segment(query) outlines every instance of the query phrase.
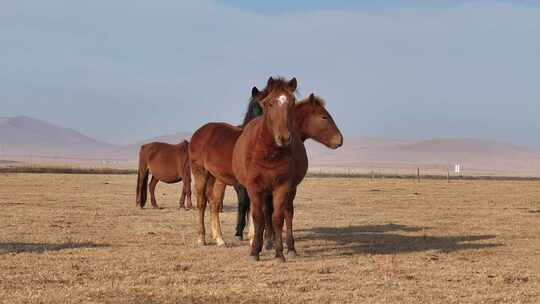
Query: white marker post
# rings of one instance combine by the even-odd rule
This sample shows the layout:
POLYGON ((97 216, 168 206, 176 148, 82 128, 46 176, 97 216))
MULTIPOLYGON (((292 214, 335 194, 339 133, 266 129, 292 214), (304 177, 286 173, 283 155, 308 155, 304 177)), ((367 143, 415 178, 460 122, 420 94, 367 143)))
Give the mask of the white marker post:
POLYGON ((462 176, 461 171, 462 173, 462 168, 461 164, 455 164, 454 171, 457 174, 455 175, 462 176))

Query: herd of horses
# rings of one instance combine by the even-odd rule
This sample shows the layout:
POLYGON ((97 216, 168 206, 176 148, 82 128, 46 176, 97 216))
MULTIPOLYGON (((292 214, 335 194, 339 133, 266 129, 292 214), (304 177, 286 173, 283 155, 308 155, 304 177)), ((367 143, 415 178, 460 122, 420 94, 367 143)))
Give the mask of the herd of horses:
POLYGON ((284 261, 282 233, 285 223, 287 254, 296 255, 293 232, 294 200, 299 185, 307 173, 308 161, 304 141, 310 138, 333 150, 343 145, 343 136, 325 106, 323 99, 313 94, 300 101, 296 101, 297 80, 270 77, 263 91, 254 86, 243 124, 236 126, 219 122, 207 123, 194 132, 189 142, 184 141, 176 145, 155 142, 144 145, 140 148, 136 204, 143 209, 147 199, 147 189, 149 172, 152 176, 149 184, 152 207, 158 207, 155 197, 155 187, 159 180, 168 183, 184 182, 179 205, 183 209, 187 198, 187 209, 191 208, 191 179, 193 174, 198 213, 198 244, 205 245, 205 210, 209 203, 212 235, 218 246, 225 245, 221 229, 220 215, 226 186, 234 186, 238 196, 238 213, 235 237, 242 241, 247 218, 250 218, 250 260, 258 262, 264 241, 266 249, 274 247, 277 261, 284 261))

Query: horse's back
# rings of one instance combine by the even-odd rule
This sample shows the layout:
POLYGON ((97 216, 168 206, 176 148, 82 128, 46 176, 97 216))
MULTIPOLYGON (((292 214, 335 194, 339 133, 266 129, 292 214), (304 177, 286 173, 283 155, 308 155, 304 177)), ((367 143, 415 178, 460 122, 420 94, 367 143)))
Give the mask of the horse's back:
POLYGON ((202 166, 218 179, 228 184, 236 184, 231 165, 234 146, 238 138, 242 132, 241 128, 225 123, 215 122, 206 124, 200 128, 193 134, 189 147, 190 160, 198 165, 202 166))
POLYGON ((185 169, 189 159, 187 146, 187 142, 176 145, 158 142, 151 142, 153 143, 146 144, 141 147, 140 157, 145 157, 151 174, 161 181, 168 183, 175 183, 181 181, 185 169))

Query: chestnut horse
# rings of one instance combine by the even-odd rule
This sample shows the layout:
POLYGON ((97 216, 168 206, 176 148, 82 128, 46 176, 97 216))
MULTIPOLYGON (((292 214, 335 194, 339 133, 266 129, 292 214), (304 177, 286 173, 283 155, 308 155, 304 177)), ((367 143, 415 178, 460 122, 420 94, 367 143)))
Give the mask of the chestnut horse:
POLYGON ((294 123, 295 111, 295 100, 296 80, 286 81, 280 78, 274 80, 271 76, 260 100, 264 114, 248 123, 237 140, 234 148, 232 166, 234 175, 239 183, 246 187, 251 203, 251 215, 254 223, 255 235, 251 245, 250 260, 258 261, 262 247, 265 216, 263 209, 265 204, 265 196, 270 193, 273 195, 273 202, 272 224, 274 231, 276 258, 280 261, 284 262, 282 234, 284 219, 287 223, 287 249, 290 254, 296 254, 292 232, 293 210, 293 201, 296 194, 296 188, 307 172, 308 162, 306 151, 299 130, 299 124, 294 123))
MULTIPOLYGON (((201 246, 206 244, 205 237, 205 230, 204 217, 205 211, 208 201, 210 201, 212 236, 216 241, 219 247, 225 245, 222 236, 221 227, 219 219, 219 212, 222 208, 225 185, 220 181, 225 180, 231 185, 235 185, 236 181, 232 175, 232 153, 234 146, 236 140, 242 131, 241 126, 237 127, 224 123, 209 123, 204 125, 194 132, 192 136, 189 151, 191 166, 194 178, 197 202, 197 206, 199 211, 199 233, 198 242, 201 246), (221 179, 216 184, 216 176, 221 179), (214 185, 216 188, 214 192, 214 185)), ((245 123, 262 114, 262 110, 257 101, 252 98, 248 106, 248 110, 244 119, 245 123)), ((258 95, 259 91, 254 87, 252 91, 252 95, 258 95)))
MULTIPOLYGON (((308 139, 312 139, 324 145, 328 148, 334 150, 340 147, 343 143, 343 137, 333 118, 330 113, 326 110, 324 101, 321 97, 311 94, 309 97, 298 102, 295 107, 295 121, 300 133, 300 139, 304 142, 308 139)), ((242 186, 234 186, 238 196, 238 210, 236 232, 235 237, 241 241, 243 238, 243 233, 246 223, 246 217, 250 207, 250 201, 246 189, 242 186)), ((267 249, 270 249, 272 245, 271 239, 269 234, 265 234, 266 244, 267 249)), ((271 215, 272 210, 271 206, 272 198, 271 194, 266 197, 266 204, 270 206, 269 210, 271 215)), ((265 228, 272 228, 268 224, 268 217, 265 228)), ((272 230, 266 231, 273 235, 272 230)))
POLYGON ((145 206, 147 197, 148 174, 151 173, 150 189, 151 201, 153 208, 158 208, 155 196, 155 187, 159 181, 167 183, 177 183, 183 180, 183 187, 179 203, 179 208, 183 208, 186 196, 188 201, 187 205, 187 209, 192 208, 191 195, 191 174, 188 151, 189 143, 185 139, 183 142, 175 145, 164 143, 154 142, 147 144, 141 146, 139 154, 139 162, 138 175, 136 204, 142 208, 145 206))

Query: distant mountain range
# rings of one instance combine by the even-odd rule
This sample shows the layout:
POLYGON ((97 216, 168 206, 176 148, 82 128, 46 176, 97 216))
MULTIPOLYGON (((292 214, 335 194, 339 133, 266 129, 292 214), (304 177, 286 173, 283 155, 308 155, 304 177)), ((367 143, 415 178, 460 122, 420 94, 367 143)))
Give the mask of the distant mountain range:
MULTIPOLYGON (((418 167, 425 173, 442 174, 458 163, 462 165, 465 174, 507 175, 524 176, 540 176, 540 149, 526 147, 505 143, 475 139, 453 139, 407 140, 361 137, 345 138, 344 146, 337 150, 330 150, 319 144, 309 140, 306 144, 310 158, 310 169, 315 170, 334 170, 358 172, 405 173, 414 173, 418 167)), ((136 163, 138 149, 141 144, 154 141, 177 143, 190 137, 190 132, 181 132, 165 135, 128 145, 116 145, 99 141, 71 129, 62 127, 29 117, 0 117, 0 160, 13 160, 39 162, 84 162, 121 163, 133 167, 136 163)))
POLYGON ((24 116, 16 117, 0 117, 0 156, 18 156, 31 155, 53 157, 57 156, 68 157, 102 158, 107 157, 108 153, 118 148, 117 146, 93 139, 72 129, 61 127, 36 119, 24 116))

